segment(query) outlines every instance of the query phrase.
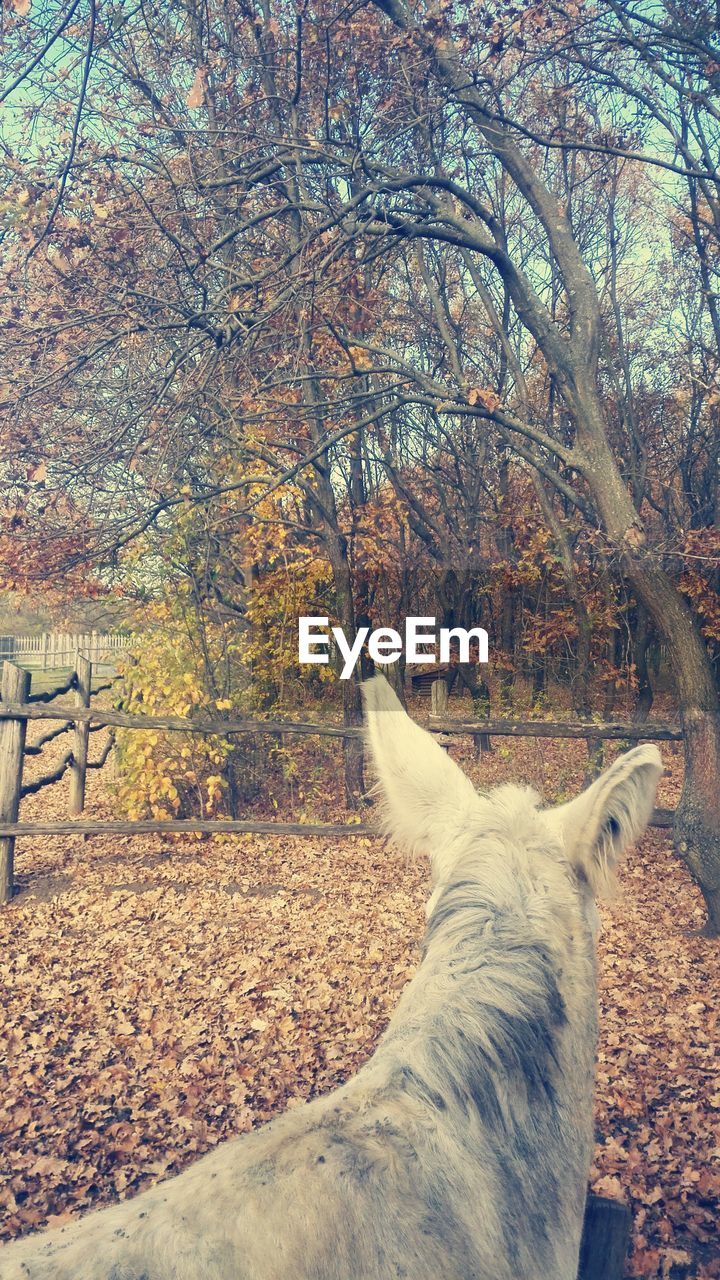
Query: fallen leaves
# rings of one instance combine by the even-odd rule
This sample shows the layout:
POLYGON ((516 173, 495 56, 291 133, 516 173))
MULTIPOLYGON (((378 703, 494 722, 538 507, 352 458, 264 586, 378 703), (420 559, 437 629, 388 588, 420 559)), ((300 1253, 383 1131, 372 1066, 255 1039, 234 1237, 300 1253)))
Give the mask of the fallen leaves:
MULTIPOLYGON (((0 1093, 0 1139, 10 1176, 0 1190, 0 1234, 8 1238, 135 1192, 173 1174, 220 1141, 342 1082, 359 1068, 372 1051, 420 957, 426 868, 412 865, 379 841, 242 837, 197 841, 136 837, 21 841, 17 852, 23 893, 0 917, 0 1037, 6 1052, 6 1079, 0 1093)), ((592 1180, 598 1193, 628 1198, 634 1223, 631 1275, 649 1280, 720 1277, 720 1254, 716 1238, 720 1185, 720 1101, 717 1044, 719 997, 718 944, 687 935, 702 922, 702 905, 665 833, 651 832, 627 861, 619 900, 605 914, 600 946, 601 1037, 598 1055, 596 1149, 592 1180)), ((545 791, 578 789, 584 765, 583 744, 529 741, 500 745, 476 766, 469 744, 454 744, 452 752, 484 783, 519 777, 545 791)), ((61 785, 27 801, 28 816, 64 811, 65 789, 61 785)), ((660 803, 673 804, 679 783, 677 754, 664 749, 669 769, 660 803)), ((92 775, 91 804, 104 817, 101 778, 92 775)))
POLYGON ((712 1086, 718 1078, 718 944, 688 934, 702 922, 696 892, 688 883, 664 833, 651 832, 628 860, 621 899, 608 914, 601 939, 601 1041, 598 1054, 597 1115, 599 1133, 609 1135, 596 1147, 594 1189, 601 1191, 611 1183, 620 1187, 633 1209, 634 1233, 631 1276, 720 1276, 720 1250, 716 1249, 720 1181, 720 1129, 712 1086))

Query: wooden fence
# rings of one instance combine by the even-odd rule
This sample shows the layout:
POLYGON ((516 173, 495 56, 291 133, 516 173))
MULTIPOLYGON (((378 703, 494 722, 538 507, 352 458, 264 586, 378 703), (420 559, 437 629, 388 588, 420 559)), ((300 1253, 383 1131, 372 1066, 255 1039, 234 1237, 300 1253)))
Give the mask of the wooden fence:
POLYGON ((44 632, 40 634, 0 635, 0 660, 11 661, 22 667, 52 670, 73 665, 77 652, 83 653, 94 664, 111 664, 117 656, 129 648, 130 638, 127 634, 91 631, 82 633, 58 632, 44 632))
MULTIPOLYGON (((77 654, 74 673, 65 684, 49 692, 29 697, 30 674, 8 661, 4 662, 0 706, 0 903, 8 901, 13 891, 13 855, 15 838, 34 835, 171 833, 175 832, 343 835, 374 835, 375 827, 364 823, 335 823, 321 824, 212 819, 183 819, 118 821, 77 820, 83 811, 87 770, 102 767, 112 748, 115 728, 150 729, 206 735, 314 735, 341 739, 362 737, 362 728, 294 721, 147 715, 91 706, 92 664, 85 655, 77 654), (20 800, 60 780, 69 770, 71 779, 68 821, 19 822, 20 800), (40 754, 45 745, 67 732, 73 733, 73 745, 53 769, 32 782, 23 785, 24 757, 40 754), (112 729, 99 761, 88 764, 88 735, 106 726, 112 729), (59 727, 46 731, 33 746, 26 746, 27 723, 33 721, 61 721, 59 727), (73 689, 74 704, 50 705, 57 697, 73 689)), ((448 742, 452 736, 520 736, 598 740, 678 740, 683 737, 679 726, 668 724, 574 721, 457 720, 435 718, 428 727, 448 742)), ((657 809, 652 819, 656 826, 671 826, 672 812, 657 809)))
MULTIPOLYGON (((88 763, 89 734, 97 727, 73 717, 90 706, 92 690, 92 663, 84 654, 76 653, 74 672, 63 685, 30 697, 31 672, 7 661, 3 663, 0 703, 3 713, 12 703, 18 703, 29 712, 19 717, 0 718, 0 820, 16 826, 21 799, 59 781, 68 770, 70 774, 69 814, 75 817, 84 810, 87 770, 101 768, 109 756, 114 740, 114 729, 110 734, 98 762, 88 763), (66 733, 73 733, 73 745, 52 770, 23 785, 23 766, 26 757, 40 756, 47 745, 66 733), (33 712, 50 711, 48 719, 59 720, 61 724, 43 733, 32 746, 26 743, 27 724, 33 712), (75 690, 75 705, 53 711, 48 704, 70 690, 75 690)), ((14 835, 3 831, 0 837, 0 904, 12 898, 14 883, 14 835)), ((113 687, 111 681, 96 687, 95 693, 113 687)))

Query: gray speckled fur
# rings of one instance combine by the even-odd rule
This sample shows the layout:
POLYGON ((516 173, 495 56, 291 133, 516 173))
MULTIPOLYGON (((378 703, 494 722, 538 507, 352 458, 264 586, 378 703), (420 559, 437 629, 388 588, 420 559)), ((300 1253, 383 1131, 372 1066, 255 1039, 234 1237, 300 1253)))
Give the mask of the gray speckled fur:
POLYGON ((531 791, 510 786, 481 797, 439 747, 405 716, 384 679, 366 685, 369 743, 384 800, 388 827, 401 843, 431 854, 434 890, 429 906, 424 958, 375 1054, 354 1079, 333 1094, 291 1111, 250 1135, 226 1142, 179 1176, 139 1196, 61 1228, 17 1242, 0 1251, 0 1280, 437 1280, 575 1280, 587 1174, 592 1144, 592 1099, 596 1022, 593 897, 590 889, 607 878, 623 846, 643 830, 661 766, 654 747, 632 751, 572 805, 543 813, 531 791))

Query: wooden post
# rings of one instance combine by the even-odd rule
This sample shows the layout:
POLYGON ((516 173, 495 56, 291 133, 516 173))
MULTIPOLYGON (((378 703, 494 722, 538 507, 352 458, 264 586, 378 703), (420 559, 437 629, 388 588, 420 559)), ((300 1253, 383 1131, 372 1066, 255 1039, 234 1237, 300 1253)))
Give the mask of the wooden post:
MULTIPOLYGON (((0 821, 17 822, 22 782, 23 760, 27 723, 25 719, 11 719, 0 722, 0 821)), ((1 695, 4 702, 26 703, 30 688, 30 674, 6 660, 3 665, 1 695)), ((12 899, 14 882, 13 868, 15 839, 11 836, 0 838, 0 904, 12 899)))
POLYGON ((444 678, 435 680, 431 686, 431 716, 440 719, 447 719, 449 694, 447 684, 444 678))
MULTIPOLYGON (((78 816, 84 809, 89 733, 89 723, 84 723, 76 723, 75 728, 73 752, 73 762, 71 768, 69 809, 70 816, 78 816)), ((92 664, 84 655, 78 653, 76 657, 75 671, 77 679, 77 687, 74 704, 79 707, 89 707, 91 690, 92 664)))
POLYGON ((48 666, 48 633, 44 632, 42 636, 42 670, 47 672, 48 666))
POLYGON ((578 1280, 623 1280, 631 1229, 631 1213, 624 1202, 588 1193, 586 1204, 578 1274, 578 1280))

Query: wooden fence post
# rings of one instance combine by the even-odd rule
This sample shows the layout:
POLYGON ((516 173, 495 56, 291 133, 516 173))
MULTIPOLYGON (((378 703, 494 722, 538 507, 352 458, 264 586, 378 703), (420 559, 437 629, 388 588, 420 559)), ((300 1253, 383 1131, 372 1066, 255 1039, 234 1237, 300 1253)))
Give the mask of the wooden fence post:
MULTIPOLYGON (((4 822, 16 822, 18 817, 27 721, 7 719, 0 722, 0 820, 4 822)), ((20 703, 28 702, 31 674, 5 660, 3 666, 1 692, 2 701, 20 703)), ((15 839, 11 836, 0 838, 0 904, 12 899, 14 882, 13 868, 15 839)))
MULTIPOLYGON (((75 723, 73 762, 71 768, 69 810, 70 816, 76 816, 82 813, 84 809, 89 733, 89 723, 75 723)), ((77 679, 77 687, 74 704, 79 707, 90 707, 92 664, 83 654, 77 653, 75 671, 77 679)))
POLYGON ((431 716, 439 719, 443 719, 447 718, 449 694, 447 682, 443 677, 434 681, 431 687, 431 716))
POLYGON ((578 1273, 578 1280, 623 1280, 625 1273, 625 1262, 630 1239, 632 1220, 628 1206, 624 1202, 589 1193, 587 1197, 578 1273))

